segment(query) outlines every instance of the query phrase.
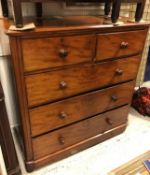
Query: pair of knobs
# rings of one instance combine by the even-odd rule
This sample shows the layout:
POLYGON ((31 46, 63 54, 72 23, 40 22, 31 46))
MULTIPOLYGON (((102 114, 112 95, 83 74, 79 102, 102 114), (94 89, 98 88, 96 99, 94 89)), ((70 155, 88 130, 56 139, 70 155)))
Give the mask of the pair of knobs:
MULTIPOLYGON (((60 89, 66 89, 67 87, 67 83, 65 81, 61 81, 59 85, 60 87, 60 89)), ((122 75, 123 74, 123 70, 122 70, 118 68, 118 69, 115 70, 115 73, 118 75, 122 75)))
MULTIPOLYGON (((59 118, 61 119, 65 119, 68 115, 63 111, 59 113, 59 118)), ((117 101, 118 99, 119 98, 115 95, 112 95, 111 98, 113 101, 117 101)))
MULTIPOLYGON (((66 144, 65 143, 65 139, 61 134, 58 138, 59 143, 62 145, 66 144)), ((106 123, 108 123, 109 125, 113 125, 113 121, 109 118, 107 118, 105 119, 106 123)))
MULTIPOLYGON (((68 50, 64 49, 60 49, 59 52, 59 54, 60 58, 64 58, 63 59, 67 57, 68 55, 68 50)), ((124 49, 128 48, 129 45, 128 42, 124 42, 124 40, 120 45, 121 50, 122 49, 124 49)))

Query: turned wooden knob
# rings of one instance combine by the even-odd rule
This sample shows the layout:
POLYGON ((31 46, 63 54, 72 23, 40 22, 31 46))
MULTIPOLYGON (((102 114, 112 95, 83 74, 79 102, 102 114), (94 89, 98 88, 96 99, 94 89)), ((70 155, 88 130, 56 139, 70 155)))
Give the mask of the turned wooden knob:
POLYGON ((121 49, 125 49, 128 48, 128 44, 129 46, 128 42, 121 42, 120 47, 121 49))
POLYGON ((61 49, 60 48, 59 53, 60 58, 64 59, 65 58, 68 56, 68 51, 65 49, 61 49))
POLYGON ((60 136, 58 139, 60 144, 62 144, 62 146, 65 142, 65 140, 63 136, 60 136))
POLYGON ((122 70, 118 68, 115 70, 115 71, 117 75, 122 75, 123 74, 123 70, 122 70))
POLYGON ((106 118, 105 121, 110 125, 114 124, 113 123, 111 119, 110 118, 106 118))
POLYGON ((117 101, 118 99, 119 98, 115 95, 112 95, 111 98, 113 101, 117 101))
POLYGON ((68 116, 67 115, 66 113, 62 111, 63 112, 60 112, 59 117, 60 119, 64 119, 68 116))
POLYGON ((4 99, 2 96, 0 99, 0 101, 1 103, 4 99))
POLYGON ((59 85, 60 89, 64 89, 67 88, 67 83, 65 81, 61 81, 59 85))

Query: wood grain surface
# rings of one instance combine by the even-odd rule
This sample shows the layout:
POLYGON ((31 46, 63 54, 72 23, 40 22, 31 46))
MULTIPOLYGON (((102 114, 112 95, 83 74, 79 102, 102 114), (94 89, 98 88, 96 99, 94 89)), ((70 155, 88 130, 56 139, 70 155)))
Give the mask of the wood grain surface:
POLYGON ((125 82, 123 81, 131 80, 135 78, 137 74, 137 70, 139 65, 141 56, 139 55, 137 56, 131 57, 119 60, 117 60, 100 64, 86 64, 82 65, 50 72, 27 76, 25 77, 26 83, 28 100, 28 104, 30 107, 39 105, 47 102, 51 102, 55 100, 61 99, 77 94, 104 87, 104 86, 108 86, 112 85, 116 83, 125 82))
POLYGON ((98 42, 96 55, 96 59, 98 60, 102 60, 111 58, 115 58, 123 56, 123 57, 135 54, 142 53, 142 52, 144 45, 147 31, 145 30, 140 30, 140 31, 122 32, 118 33, 114 33, 100 34, 98 37, 98 42))
POLYGON ((64 126, 88 117, 95 115, 104 111, 109 110, 114 108, 125 104, 129 104, 132 97, 132 95, 135 83, 136 82, 132 81, 131 82, 123 84, 97 91, 96 91, 79 96, 60 101, 32 109, 29 111, 31 120, 31 128, 32 136, 36 136, 57 128, 64 126))
POLYGON ((49 68, 61 66, 74 64, 91 61, 93 59, 95 51, 95 46, 96 36, 94 35, 78 35, 80 36, 76 36, 56 37, 47 38, 26 39, 22 40, 22 46, 24 65, 24 69, 26 72, 31 71, 39 70, 49 68))
POLYGON ((107 131, 118 126, 127 122, 127 117, 129 106, 124 107, 108 112, 104 113, 83 121, 55 131, 41 136, 34 139, 33 140, 34 159, 38 159, 49 154, 56 152, 72 145, 82 141, 83 140, 97 135, 101 133, 102 134, 107 131))

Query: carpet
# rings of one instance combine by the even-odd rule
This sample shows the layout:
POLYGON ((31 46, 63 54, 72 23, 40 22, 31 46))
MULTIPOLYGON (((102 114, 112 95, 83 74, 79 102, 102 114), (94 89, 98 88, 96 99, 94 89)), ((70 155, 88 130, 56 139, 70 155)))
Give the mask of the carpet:
POLYGON ((150 175, 150 171, 149 173, 145 166, 143 162, 146 160, 150 160, 150 151, 147 152, 139 156, 125 164, 114 170, 113 170, 109 173, 107 174, 110 175, 150 175))

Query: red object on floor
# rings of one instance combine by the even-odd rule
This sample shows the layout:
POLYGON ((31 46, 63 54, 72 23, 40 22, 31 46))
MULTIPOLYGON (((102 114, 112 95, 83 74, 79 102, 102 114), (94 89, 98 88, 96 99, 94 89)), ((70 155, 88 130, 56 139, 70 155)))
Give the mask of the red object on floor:
POLYGON ((134 92, 132 102, 132 106, 141 114, 145 116, 146 115, 150 116, 150 89, 145 87, 140 87, 139 89, 134 92))

